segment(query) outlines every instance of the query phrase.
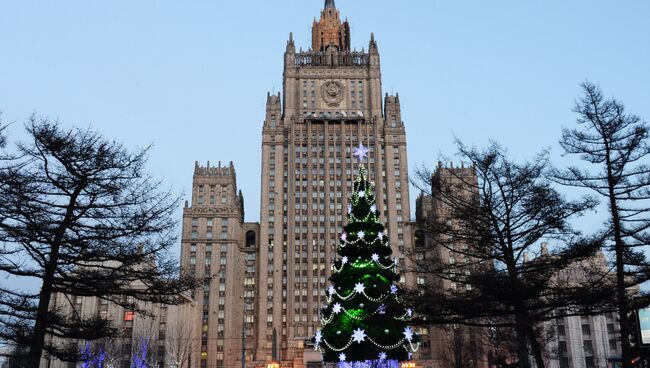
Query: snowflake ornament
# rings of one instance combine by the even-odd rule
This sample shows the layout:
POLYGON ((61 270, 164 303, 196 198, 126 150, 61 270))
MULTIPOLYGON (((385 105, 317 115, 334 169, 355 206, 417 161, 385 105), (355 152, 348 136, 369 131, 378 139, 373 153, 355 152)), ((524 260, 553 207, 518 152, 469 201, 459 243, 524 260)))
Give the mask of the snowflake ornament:
POLYGON ((406 340, 409 342, 411 342, 413 338, 413 329, 412 331, 411 327, 407 326, 404 331, 404 335, 406 340))
POLYGON ((346 355, 345 353, 341 353, 339 356, 339 360, 342 362, 345 362, 346 360, 346 355))
POLYGON ((371 213, 374 213, 372 214, 376 213, 377 210, 376 205, 372 205, 370 209, 371 213))
POLYGON ((379 356, 379 360, 382 361, 386 360, 387 359, 387 355, 386 352, 380 352, 379 356))
POLYGON ((386 308, 385 304, 381 304, 378 309, 378 314, 382 314, 382 315, 386 313, 386 308))
POLYGON ((331 296, 335 293, 335 289, 333 285, 330 285, 327 290, 328 294, 331 296))
POLYGON ((342 307, 340 303, 336 303, 333 305, 332 312, 335 314, 341 313, 342 307))
POLYGON ((347 233, 343 232, 340 237, 341 240, 345 242, 347 239, 347 233))
POLYGON ((365 196, 365 191, 359 191, 358 193, 358 197, 360 198, 364 198, 365 196))
POLYGON ((397 294, 398 289, 396 285, 392 284, 394 285, 391 285, 390 290, 391 294, 397 294))
POLYGON ((377 237, 381 240, 383 239, 384 235, 384 234, 381 230, 379 233, 378 231, 377 237))
POLYGON ((357 236, 359 239, 363 239, 365 235, 365 232, 363 231, 359 231, 357 232, 357 236))
POLYGON ((365 341, 366 333, 365 335, 365 331, 359 328, 356 330, 354 330, 354 332, 352 336, 353 340, 354 341, 358 343, 365 341))
POLYGON ((349 260, 347 256, 344 256, 341 260, 341 261, 343 265, 348 263, 348 259, 349 260))
POLYGON ((410 317, 412 317, 413 313, 413 310, 410 308, 409 307, 406 311, 407 315, 410 317))
POLYGON ((375 253, 371 256, 372 261, 378 262, 379 260, 379 255, 375 253))
POLYGON ((356 285, 355 283, 354 291, 359 294, 364 293, 365 289, 365 285, 364 287, 363 283, 357 283, 356 285))
POLYGON ((320 330, 317 330, 316 334, 315 335, 315 341, 316 345, 319 345, 322 340, 322 334, 320 330))

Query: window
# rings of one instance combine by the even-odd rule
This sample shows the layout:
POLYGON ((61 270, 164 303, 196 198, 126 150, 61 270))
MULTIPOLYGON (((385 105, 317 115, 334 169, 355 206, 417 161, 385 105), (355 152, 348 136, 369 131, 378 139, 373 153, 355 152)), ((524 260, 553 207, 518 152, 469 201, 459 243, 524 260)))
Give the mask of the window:
POLYGON ((245 241, 246 247, 251 247, 255 246, 256 242, 256 235, 254 231, 248 231, 246 234, 246 243, 245 241))
POLYGON ((615 352, 617 351, 617 340, 615 339, 610 339, 609 342, 609 346, 610 352, 614 353, 615 352))
POLYGON ((559 363, 560 368, 569 368, 569 361, 568 357, 561 357, 560 360, 560 365, 559 363))
POLYGON ((125 311, 124 317, 124 321, 133 321, 134 319, 134 311, 125 311))

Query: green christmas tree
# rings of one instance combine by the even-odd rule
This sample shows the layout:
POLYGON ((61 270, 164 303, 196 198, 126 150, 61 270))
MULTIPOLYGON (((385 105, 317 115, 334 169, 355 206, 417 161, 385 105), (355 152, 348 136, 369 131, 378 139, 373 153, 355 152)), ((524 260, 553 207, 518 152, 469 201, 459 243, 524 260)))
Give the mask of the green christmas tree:
MULTIPOLYGON (((392 250, 389 245, 389 239, 380 220, 380 215, 375 202, 374 188, 367 179, 365 167, 361 163, 348 208, 348 222, 340 238, 340 244, 337 251, 339 257, 333 264, 333 269, 327 294, 328 304, 321 311, 322 330, 317 331, 314 340, 317 347, 323 354, 325 362, 338 362, 340 367, 398 367, 400 361, 410 360, 413 352, 417 350, 419 338, 408 324, 413 312, 400 302, 401 290, 396 283, 399 279, 396 260, 391 259, 392 250)), ((367 155, 367 149, 360 144, 354 153, 361 161, 367 155)))

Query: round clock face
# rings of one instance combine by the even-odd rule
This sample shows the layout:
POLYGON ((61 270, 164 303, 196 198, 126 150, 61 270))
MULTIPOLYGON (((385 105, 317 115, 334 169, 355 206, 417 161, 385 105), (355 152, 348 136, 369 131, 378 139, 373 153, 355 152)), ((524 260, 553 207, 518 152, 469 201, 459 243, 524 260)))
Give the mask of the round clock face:
POLYGON ((321 94, 324 101, 330 106, 338 106, 344 98, 344 86, 341 82, 337 81, 327 81, 322 85, 321 94))

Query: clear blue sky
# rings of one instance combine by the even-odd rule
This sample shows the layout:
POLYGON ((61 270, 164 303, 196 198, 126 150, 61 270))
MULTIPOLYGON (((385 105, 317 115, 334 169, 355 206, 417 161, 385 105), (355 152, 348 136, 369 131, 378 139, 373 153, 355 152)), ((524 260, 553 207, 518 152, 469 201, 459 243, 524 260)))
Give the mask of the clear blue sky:
MULTIPOLYGON (((310 25, 323 6, 323 0, 217 0, 163 1, 159 0, 61 1, 0 1, 0 108, 5 122, 15 122, 9 134, 19 138, 22 124, 32 112, 58 119, 66 125, 90 126, 130 147, 154 143, 149 170, 176 190, 189 196, 194 162, 235 161, 239 185, 245 196, 247 221, 259 219, 261 129, 267 91, 282 88, 282 56, 289 32, 293 32, 298 48, 310 45, 310 25)), ((516 158, 527 158, 547 146, 557 158, 560 152, 557 142, 562 126, 573 125, 576 116, 569 110, 580 93, 578 84, 586 78, 601 85, 606 95, 619 97, 630 110, 650 120, 650 1, 558 0, 461 1, 413 0, 336 0, 337 5, 352 24, 352 45, 366 49, 371 31, 375 33, 382 59, 384 92, 399 92, 407 131, 410 172, 419 164, 434 165, 439 153, 452 155, 454 134, 471 144, 485 145, 489 137, 504 143, 516 158)))

